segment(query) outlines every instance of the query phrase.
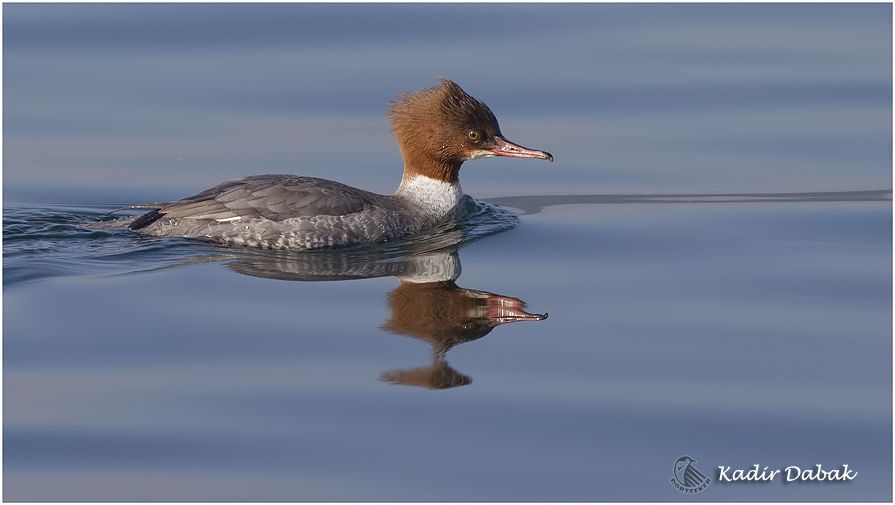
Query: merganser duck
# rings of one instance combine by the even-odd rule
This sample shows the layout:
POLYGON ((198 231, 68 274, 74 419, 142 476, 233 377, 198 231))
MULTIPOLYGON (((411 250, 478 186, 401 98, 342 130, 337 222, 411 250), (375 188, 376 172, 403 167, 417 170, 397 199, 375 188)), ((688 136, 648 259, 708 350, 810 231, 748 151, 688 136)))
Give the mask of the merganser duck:
POLYGON ((225 182, 195 195, 176 202, 133 206, 153 210, 134 219, 127 225, 130 230, 150 236, 199 238, 223 244, 301 250, 389 241, 422 231, 452 216, 464 196, 459 183, 459 169, 465 160, 497 156, 554 160, 549 152, 526 148, 508 141, 502 135, 496 118, 487 105, 468 94, 458 84, 442 78, 436 86, 402 96, 390 105, 389 119, 404 161, 404 174, 394 196, 376 194, 322 178, 288 175, 258 175, 225 182))

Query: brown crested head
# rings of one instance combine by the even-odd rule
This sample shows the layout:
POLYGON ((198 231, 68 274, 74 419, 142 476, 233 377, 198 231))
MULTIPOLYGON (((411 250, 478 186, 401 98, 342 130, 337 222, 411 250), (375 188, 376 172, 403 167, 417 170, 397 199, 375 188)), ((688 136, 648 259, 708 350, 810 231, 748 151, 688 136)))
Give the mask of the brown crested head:
POLYGON ((552 155, 544 151, 532 150, 508 142, 502 135, 496 117, 486 104, 465 92, 459 85, 448 79, 441 79, 438 85, 416 92, 404 94, 391 104, 389 116, 392 130, 396 138, 405 163, 405 176, 417 174, 449 182, 456 182, 462 161, 483 157, 498 156, 552 159, 552 155))

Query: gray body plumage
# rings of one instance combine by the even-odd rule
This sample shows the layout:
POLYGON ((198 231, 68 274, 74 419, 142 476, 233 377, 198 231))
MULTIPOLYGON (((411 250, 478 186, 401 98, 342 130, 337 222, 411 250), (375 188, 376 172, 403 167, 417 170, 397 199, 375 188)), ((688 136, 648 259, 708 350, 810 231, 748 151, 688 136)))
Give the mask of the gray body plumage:
POLYGON ((137 218, 129 225, 129 229, 145 235, 199 238, 226 244, 278 249, 310 249, 387 241, 418 232, 443 218, 444 214, 431 213, 409 198, 376 194, 325 179, 287 175, 257 175, 226 182, 183 200, 158 205, 155 210, 137 218))

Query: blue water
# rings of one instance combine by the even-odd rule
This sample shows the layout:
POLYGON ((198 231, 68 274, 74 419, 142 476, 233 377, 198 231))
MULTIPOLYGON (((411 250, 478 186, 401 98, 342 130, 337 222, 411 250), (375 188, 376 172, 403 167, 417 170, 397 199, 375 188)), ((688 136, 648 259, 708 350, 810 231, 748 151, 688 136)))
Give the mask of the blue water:
POLYGON ((321 500, 518 501, 690 500, 883 501, 892 500, 892 70, 890 5, 128 5, 4 5, 4 164, 3 177, 4 497, 11 501, 321 500), (394 94, 431 85, 438 75, 449 76, 492 107, 509 139, 554 153, 557 162, 491 159, 464 164, 463 190, 493 205, 428 237, 386 247, 300 254, 224 248, 189 240, 144 238, 121 230, 84 228, 123 204, 181 198, 234 176, 286 172, 325 177, 386 193, 399 183, 401 161, 383 114, 394 94), (859 476, 849 483, 720 483, 718 465, 749 469, 754 464, 775 468, 849 465, 859 476), (699 494, 681 495, 670 483, 676 458, 686 454, 715 481, 699 494))

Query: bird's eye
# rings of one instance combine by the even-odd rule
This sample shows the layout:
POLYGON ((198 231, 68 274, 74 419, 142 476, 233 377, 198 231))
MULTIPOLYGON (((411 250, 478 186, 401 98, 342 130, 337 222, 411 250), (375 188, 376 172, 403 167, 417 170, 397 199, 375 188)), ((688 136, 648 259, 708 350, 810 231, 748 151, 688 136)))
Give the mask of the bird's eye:
POLYGON ((469 139, 474 142, 478 142, 480 140, 481 136, 481 135, 478 131, 474 130, 469 130, 468 135, 469 139))

